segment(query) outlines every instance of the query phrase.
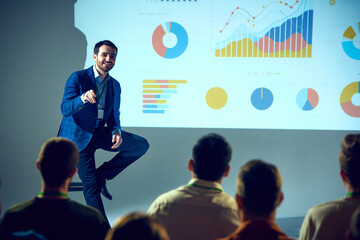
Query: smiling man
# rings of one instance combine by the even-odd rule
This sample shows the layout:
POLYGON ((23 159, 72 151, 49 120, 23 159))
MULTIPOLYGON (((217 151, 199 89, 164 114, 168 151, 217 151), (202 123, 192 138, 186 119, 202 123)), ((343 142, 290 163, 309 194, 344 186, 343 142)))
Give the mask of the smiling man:
POLYGON ((147 140, 139 136, 121 130, 120 119, 120 102, 121 88, 119 83, 109 75, 109 71, 114 67, 118 50, 116 46, 110 41, 106 40, 98 42, 95 46, 93 56, 95 63, 93 66, 87 69, 73 73, 67 81, 61 106, 61 110, 63 117, 59 131, 58 136, 67 138, 73 141, 79 147, 79 156, 78 173, 83 185, 83 192, 87 204, 96 208, 106 217, 104 208, 100 193, 110 200, 113 199, 106 187, 106 181, 112 179, 133 162, 145 154, 149 147, 147 140), (107 151, 118 152, 111 160, 105 162, 97 168, 95 162, 95 150, 102 149, 107 151))

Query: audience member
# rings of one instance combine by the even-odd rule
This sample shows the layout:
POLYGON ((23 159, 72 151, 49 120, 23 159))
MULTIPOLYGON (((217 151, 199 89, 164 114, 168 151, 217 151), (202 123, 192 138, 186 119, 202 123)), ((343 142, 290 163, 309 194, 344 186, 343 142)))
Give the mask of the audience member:
POLYGON ((2 217, 0 225, 3 230, 9 232, 25 231, 32 230, 52 240, 57 239, 65 239, 69 240, 74 239, 104 239, 109 228, 109 224, 99 211, 95 209, 70 200, 67 196, 67 192, 68 186, 77 170, 77 166, 79 155, 78 150, 75 144, 69 140, 62 138, 54 138, 47 141, 42 147, 36 165, 42 176, 42 183, 41 192, 34 198, 23 203, 18 204, 10 208, 2 217))
POLYGON ((172 240, 200 240, 215 239, 220 237, 224 237, 236 229, 239 224, 239 219, 235 200, 223 190, 221 184, 223 177, 228 176, 230 169, 229 163, 232 155, 232 150, 230 145, 225 138, 217 134, 208 134, 200 139, 193 148, 192 158, 188 162, 188 168, 192 173, 192 178, 188 184, 175 189, 161 195, 153 202, 148 210, 148 214, 156 217, 163 222, 172 240))
POLYGON ((124 216, 124 217, 118 219, 114 225, 112 229, 110 229, 105 239, 106 240, 168 240, 170 239, 166 230, 164 226, 154 217, 143 214, 143 213, 136 212, 124 216))
POLYGON ((241 223, 237 230, 222 240, 284 240, 291 239, 275 224, 276 210, 283 200, 283 193, 281 190, 282 180, 278 169, 273 165, 260 160, 252 160, 242 166, 238 175, 236 200, 239 208, 239 214, 241 223))
POLYGON ((346 240, 360 240, 360 207, 358 207, 354 214, 353 214, 350 226, 350 228, 346 235, 346 240))
POLYGON ((349 226, 351 221, 351 217, 353 213, 360 204, 360 134, 348 134, 343 140, 341 145, 342 149, 339 155, 340 175, 346 190, 347 194, 344 198, 337 200, 324 203, 311 208, 308 212, 303 222, 300 233, 300 240, 314 240, 318 239, 335 240, 340 240, 345 238, 345 233, 349 226))

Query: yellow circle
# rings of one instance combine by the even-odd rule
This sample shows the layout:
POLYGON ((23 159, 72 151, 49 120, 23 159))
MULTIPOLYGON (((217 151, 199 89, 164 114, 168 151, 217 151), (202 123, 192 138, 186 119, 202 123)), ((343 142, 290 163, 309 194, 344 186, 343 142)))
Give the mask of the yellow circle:
POLYGON ((225 106, 227 102, 227 94, 224 89, 218 87, 214 87, 209 90, 206 95, 206 101, 209 107, 213 108, 214 109, 219 109, 225 106))

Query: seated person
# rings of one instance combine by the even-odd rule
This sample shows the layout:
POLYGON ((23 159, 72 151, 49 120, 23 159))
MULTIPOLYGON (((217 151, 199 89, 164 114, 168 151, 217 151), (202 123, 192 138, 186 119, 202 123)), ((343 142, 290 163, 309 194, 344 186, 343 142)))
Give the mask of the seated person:
POLYGON ((117 220, 112 229, 110 229, 105 239, 106 240, 166 240, 170 240, 166 230, 162 224, 155 218, 141 213, 136 212, 127 215, 117 220))
POLYGON ((235 200, 223 190, 221 184, 223 177, 228 176, 230 169, 229 163, 231 158, 232 150, 230 144, 221 136, 217 134, 209 134, 199 139, 193 149, 192 157, 188 162, 188 170, 192 172, 191 179, 188 184, 175 189, 161 195, 153 202, 148 210, 148 214, 156 217, 163 222, 172 240, 202 240, 215 239, 219 237, 224 237, 236 229, 239 224, 239 219, 235 200))
POLYGON ((239 214, 241 223, 237 230, 221 240, 287 240, 291 239, 275 224, 276 210, 283 200, 283 193, 281 189, 282 182, 280 174, 277 168, 273 165, 260 160, 252 160, 242 166, 238 175, 236 200, 239 208, 239 214))
POLYGON ((328 202, 315 206, 308 211, 303 222, 300 233, 300 240, 314 240, 318 239, 335 240, 340 240, 345 238, 345 233, 350 224, 352 214, 360 204, 360 134, 348 134, 343 140, 341 145, 342 149, 339 155, 340 175, 347 193, 345 197, 341 199, 328 202))
POLYGON ((107 221, 99 211, 91 207, 85 206, 69 199, 67 196, 68 187, 74 175, 77 171, 77 167, 79 157, 79 153, 75 144, 71 141, 64 138, 54 138, 47 141, 42 147, 36 165, 42 176, 42 184, 41 191, 36 197, 25 202, 16 205, 7 210, 1 220, 0 225, 3 231, 10 232, 26 231, 31 230, 42 235, 48 239, 70 240, 75 239, 99 240, 104 238, 110 226, 107 221))

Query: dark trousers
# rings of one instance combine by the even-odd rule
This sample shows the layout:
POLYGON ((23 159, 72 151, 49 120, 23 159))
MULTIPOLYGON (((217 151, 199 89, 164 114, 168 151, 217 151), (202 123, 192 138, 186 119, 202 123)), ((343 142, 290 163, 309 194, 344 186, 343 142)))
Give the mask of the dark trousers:
POLYGON ((102 186, 106 180, 111 180, 133 162, 145 154, 149 147, 149 145, 146 139, 137 135, 124 131, 120 132, 123 140, 120 146, 116 149, 111 149, 112 144, 112 136, 106 127, 96 129, 92 138, 86 148, 81 151, 79 155, 78 173, 83 185, 83 193, 87 204, 99 210, 104 216, 106 219, 106 216, 102 200, 100 195, 102 186), (100 167, 96 168, 95 159, 95 150, 100 149, 113 152, 118 152, 111 160, 103 163, 100 167))

